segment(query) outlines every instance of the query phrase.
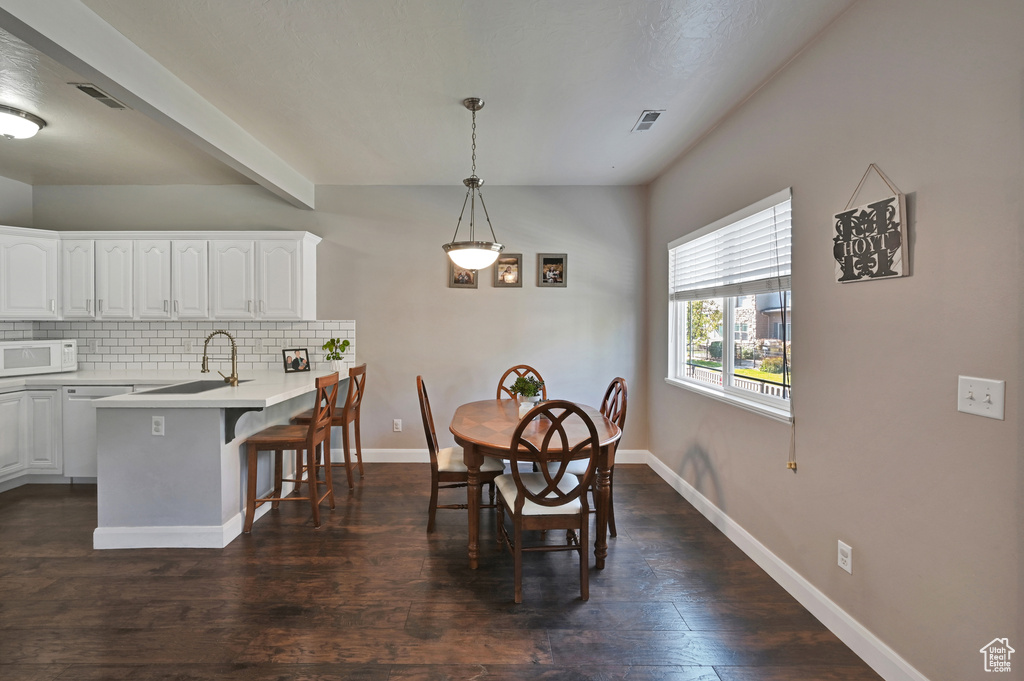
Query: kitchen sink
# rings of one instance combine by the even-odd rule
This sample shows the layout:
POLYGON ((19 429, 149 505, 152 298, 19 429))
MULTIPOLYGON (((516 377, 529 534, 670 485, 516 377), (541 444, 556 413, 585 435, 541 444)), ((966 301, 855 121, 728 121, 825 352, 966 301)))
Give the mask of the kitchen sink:
MULTIPOLYGON (((213 379, 211 380, 202 380, 168 386, 145 391, 145 394, 193 394, 230 386, 223 379, 213 379)), ((239 383, 249 382, 251 379, 239 380, 239 383)))

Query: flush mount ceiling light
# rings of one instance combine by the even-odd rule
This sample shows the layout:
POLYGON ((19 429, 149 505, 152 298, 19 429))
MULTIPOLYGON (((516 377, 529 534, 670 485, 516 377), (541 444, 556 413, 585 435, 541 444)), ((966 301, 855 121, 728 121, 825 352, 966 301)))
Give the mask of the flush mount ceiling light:
POLYGON ((485 182, 476 175, 476 112, 483 108, 484 102, 479 98, 468 98, 463 101, 463 105, 472 112, 472 173, 470 177, 463 180, 467 192, 452 241, 443 245, 443 249, 455 265, 467 269, 477 270, 487 267, 494 263, 504 246, 497 242, 480 188, 485 182), (489 227, 493 241, 476 241, 475 236, 475 203, 479 200, 489 227), (456 241, 467 204, 470 208, 469 223, 469 241, 456 241))
POLYGON ((0 136, 9 139, 24 139, 32 137, 42 128, 46 126, 46 121, 32 114, 0 104, 0 136))

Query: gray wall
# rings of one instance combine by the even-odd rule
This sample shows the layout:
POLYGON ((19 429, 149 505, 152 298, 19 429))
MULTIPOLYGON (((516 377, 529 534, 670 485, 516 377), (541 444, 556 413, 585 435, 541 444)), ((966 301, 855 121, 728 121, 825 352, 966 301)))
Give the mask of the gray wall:
POLYGON ((0 224, 10 226, 33 227, 33 189, 31 185, 0 176, 0 224))
MULTIPOLYGON (((951 0, 861 0, 814 44, 657 180, 650 188, 648 262, 650 450, 773 552, 932 680, 982 677, 980 648, 998 634, 1021 650, 1023 475, 1020 432, 1022 111, 1024 3, 1014 0, 968 3, 951 0), (798 474, 786 470, 790 428, 666 384, 666 243, 787 186, 793 186, 794 413, 798 474), (831 215, 843 209, 869 163, 876 162, 908 196, 912 277, 841 285, 833 277, 831 215), (1006 421, 989 420, 955 412, 957 374, 1006 379, 1006 421), (837 538, 854 546, 853 575, 836 567, 837 538)), ((875 182, 861 200, 881 196, 875 182)))
POLYGON ((512 364, 527 363, 539 369, 548 383, 550 396, 597 404, 611 379, 622 375, 630 385, 629 421, 622 448, 646 449, 646 395, 644 275, 645 189, 634 187, 487 187, 485 195, 498 237, 510 252, 523 253, 525 281, 522 289, 494 289, 487 269, 475 290, 447 289, 447 260, 440 246, 451 238, 465 191, 459 187, 317 187, 317 211, 294 209, 256 187, 68 187, 42 186, 35 189, 35 226, 56 229, 304 229, 325 238, 318 248, 318 318, 356 320, 360 362, 368 362, 368 384, 362 431, 364 448, 425 449, 415 390, 415 376, 422 373, 429 389, 439 437, 449 443, 448 418, 458 403, 493 396, 499 375, 512 364), (565 289, 535 287, 537 252, 568 253, 568 285, 565 289), (403 433, 392 433, 392 419, 403 419, 403 433))

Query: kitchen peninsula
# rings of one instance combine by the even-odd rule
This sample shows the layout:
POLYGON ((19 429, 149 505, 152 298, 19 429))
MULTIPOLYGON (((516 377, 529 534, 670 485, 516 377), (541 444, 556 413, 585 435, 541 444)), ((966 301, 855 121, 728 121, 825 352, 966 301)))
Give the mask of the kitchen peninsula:
MULTIPOLYGON (((241 443, 250 435, 270 425, 287 423, 291 417, 313 405, 316 378, 328 371, 288 373, 265 371, 243 375, 237 387, 197 372, 194 380, 141 392, 114 396, 97 401, 97 478, 98 522, 93 541, 95 549, 138 548, 223 548, 241 533, 245 499, 243 482, 247 474, 241 443)), ((261 466, 260 489, 270 489, 270 466, 261 466)), ((269 504, 256 512, 258 518, 269 509, 269 504)), ((346 377, 338 387, 346 391, 346 377)))

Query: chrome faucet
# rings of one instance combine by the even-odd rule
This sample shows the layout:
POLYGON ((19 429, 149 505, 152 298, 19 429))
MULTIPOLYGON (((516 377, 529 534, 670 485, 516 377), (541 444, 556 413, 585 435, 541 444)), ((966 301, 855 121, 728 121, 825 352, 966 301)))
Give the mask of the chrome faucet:
POLYGON ((210 373, 207 349, 209 343, 214 336, 220 334, 227 336, 231 343, 231 361, 232 367, 230 376, 225 376, 221 371, 217 372, 224 378, 225 382, 233 386, 237 386, 239 382, 237 374, 237 348, 235 340, 231 334, 225 330, 216 330, 207 336, 204 343, 201 373, 210 373))

